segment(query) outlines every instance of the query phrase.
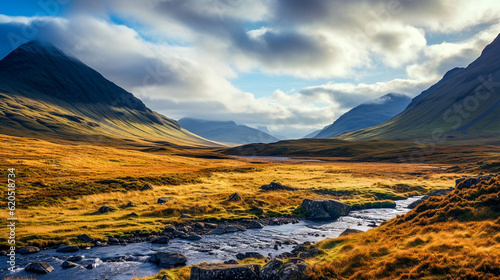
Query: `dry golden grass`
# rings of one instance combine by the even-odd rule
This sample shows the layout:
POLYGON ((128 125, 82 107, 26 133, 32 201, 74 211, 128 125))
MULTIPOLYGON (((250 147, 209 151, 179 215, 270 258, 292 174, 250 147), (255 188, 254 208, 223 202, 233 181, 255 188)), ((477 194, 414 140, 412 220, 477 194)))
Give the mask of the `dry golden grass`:
POLYGON ((457 190, 446 196, 432 198, 409 213, 387 222, 377 228, 365 233, 350 235, 336 239, 323 241, 315 245, 322 253, 311 262, 311 266, 308 272, 312 279, 500 279, 500 206, 499 202, 500 176, 487 182, 469 189, 457 190))
MULTIPOLYGON (((4 178, 7 168, 16 168, 18 200, 17 215, 22 226, 17 229, 18 243, 23 244, 47 245, 63 242, 75 242, 74 237, 79 234, 86 233, 95 238, 104 238, 108 236, 120 236, 133 233, 158 231, 168 223, 180 221, 179 214, 188 213, 194 216, 194 220, 225 220, 260 217, 250 208, 257 205, 265 210, 265 216, 283 216, 298 215, 297 208, 304 198, 331 197, 361 207, 367 203, 382 203, 388 199, 395 199, 425 193, 431 190, 450 187, 458 174, 450 173, 435 165, 349 162, 308 162, 304 161, 282 162, 248 159, 238 159, 219 156, 211 150, 178 150, 173 148, 117 145, 113 147, 69 142, 51 142, 35 139, 0 136, 0 155, 5 159, 1 164, 4 178), (260 186, 274 180, 301 190, 293 192, 284 191, 260 192, 260 186), (96 213, 101 205, 118 206, 119 211, 103 214, 96 213), (227 197, 237 191, 245 200, 241 202, 231 203, 226 201, 227 197), (157 203, 158 197, 172 197, 173 200, 163 205, 157 203), (154 191, 138 191, 147 182, 154 186, 154 191), (137 205, 129 208, 123 207, 130 201, 137 205), (140 216, 136 218, 127 217, 133 211, 140 216)), ((0 219, 6 219, 7 212, 1 211, 0 219)), ((0 244, 5 245, 4 238, 0 244)))

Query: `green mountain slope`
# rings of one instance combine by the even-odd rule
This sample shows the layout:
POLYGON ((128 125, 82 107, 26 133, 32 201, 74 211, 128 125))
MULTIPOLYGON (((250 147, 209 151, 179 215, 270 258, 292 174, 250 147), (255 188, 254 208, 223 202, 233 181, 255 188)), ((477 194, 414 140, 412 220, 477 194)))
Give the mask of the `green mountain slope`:
POLYGON ((373 139, 394 140, 419 140, 433 142, 441 142, 449 140, 493 139, 500 135, 500 37, 498 37, 484 49, 480 57, 464 69, 457 68, 450 71, 437 83, 413 99, 407 109, 392 119, 378 126, 343 134, 338 138, 352 140, 369 140, 373 139))

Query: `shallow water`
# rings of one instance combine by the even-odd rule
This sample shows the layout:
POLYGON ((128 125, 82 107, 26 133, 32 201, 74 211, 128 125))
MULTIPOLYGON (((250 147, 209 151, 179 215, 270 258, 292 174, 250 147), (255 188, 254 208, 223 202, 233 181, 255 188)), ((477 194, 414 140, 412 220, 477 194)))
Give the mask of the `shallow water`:
POLYGON ((58 253, 54 249, 46 250, 30 255, 16 255, 16 272, 8 271, 7 257, 0 257, 0 276, 32 276, 39 280, 84 280, 99 279, 128 280, 134 277, 144 277, 157 274, 161 269, 154 264, 147 262, 149 256, 160 250, 179 252, 185 255, 189 260, 186 265, 192 265, 204 262, 220 262, 231 259, 235 259, 236 254, 242 252, 258 252, 264 255, 274 256, 293 249, 293 245, 285 245, 279 250, 273 250, 275 241, 293 240, 299 243, 307 241, 317 242, 326 238, 336 238, 347 228, 359 229, 365 231, 382 222, 410 211, 406 206, 421 197, 414 197, 404 200, 396 201, 396 209, 387 208, 352 211, 348 216, 341 217, 335 221, 325 222, 302 221, 298 223, 278 226, 267 226, 261 229, 250 229, 246 231, 222 235, 205 235, 200 241, 188 241, 174 238, 169 244, 154 244, 146 242, 134 243, 123 246, 116 246, 98 247, 81 250, 75 253, 58 253), (46 275, 34 275, 24 271, 24 267, 35 260, 49 263, 54 267, 54 271, 46 275), (75 263, 86 265, 93 262, 97 268, 89 269, 81 267, 62 269, 61 265, 67 258, 79 255, 85 258, 75 263), (125 260, 119 261, 112 260, 120 257, 125 260))

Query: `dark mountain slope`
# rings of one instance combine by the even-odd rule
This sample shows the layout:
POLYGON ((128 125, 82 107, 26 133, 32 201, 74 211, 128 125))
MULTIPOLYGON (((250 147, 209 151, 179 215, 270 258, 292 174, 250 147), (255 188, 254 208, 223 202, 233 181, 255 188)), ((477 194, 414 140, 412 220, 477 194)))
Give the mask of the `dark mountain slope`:
POLYGON ((35 40, 22 45, 0 61, 0 117, 2 133, 20 136, 30 135, 75 140, 81 140, 83 136, 101 135, 110 138, 128 138, 164 141, 185 145, 205 145, 209 142, 184 130, 174 121, 148 109, 141 101, 128 92, 106 79, 100 74, 76 59, 68 56, 52 45, 35 40))
POLYGON ((362 104, 352 109, 340 117, 332 124, 324 128, 312 138, 330 138, 339 135, 343 133, 378 125, 383 123, 400 113, 406 108, 411 101, 411 98, 402 94, 390 93, 388 94, 376 99, 362 104))

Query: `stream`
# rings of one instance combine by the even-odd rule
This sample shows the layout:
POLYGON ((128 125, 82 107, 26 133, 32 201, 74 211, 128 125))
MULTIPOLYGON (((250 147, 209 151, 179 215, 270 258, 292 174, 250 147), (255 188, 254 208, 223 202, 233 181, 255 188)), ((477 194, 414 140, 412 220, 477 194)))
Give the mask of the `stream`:
POLYGON ((148 258, 157 251, 168 251, 179 252, 188 258, 187 266, 205 262, 211 263, 234 259, 237 253, 258 252, 266 256, 275 256, 284 252, 291 251, 295 245, 284 245, 278 251, 273 248, 276 241, 293 241, 300 243, 307 241, 316 242, 328 238, 336 238, 347 228, 359 229, 365 231, 377 225, 398 215, 404 214, 410 210, 407 206, 422 196, 416 196, 404 200, 396 201, 396 209, 388 208, 357 210, 334 221, 323 222, 307 221, 302 221, 298 223, 275 226, 266 226, 261 229, 249 229, 245 231, 221 235, 205 235, 200 241, 190 241, 179 239, 172 239, 169 244, 154 244, 146 242, 83 249, 75 253, 58 253, 55 249, 43 250, 34 254, 24 255, 16 254, 16 272, 8 271, 7 257, 0 257, 0 278, 14 276, 42 280, 48 279, 55 280, 106 280, 128 280, 134 277, 144 277, 157 274, 161 269, 154 264, 147 262, 148 258), (45 275, 37 275, 25 272, 24 268, 30 263, 35 261, 48 263, 54 267, 54 271, 45 275), (60 266, 64 261, 73 256, 82 256, 82 260, 75 262, 84 266, 93 265, 95 269, 89 269, 82 267, 64 269, 60 266))

